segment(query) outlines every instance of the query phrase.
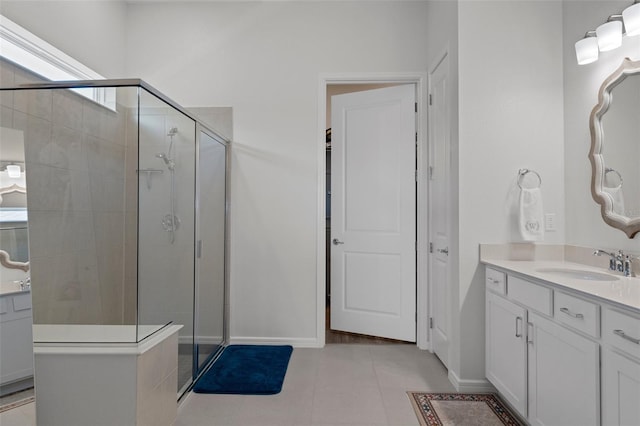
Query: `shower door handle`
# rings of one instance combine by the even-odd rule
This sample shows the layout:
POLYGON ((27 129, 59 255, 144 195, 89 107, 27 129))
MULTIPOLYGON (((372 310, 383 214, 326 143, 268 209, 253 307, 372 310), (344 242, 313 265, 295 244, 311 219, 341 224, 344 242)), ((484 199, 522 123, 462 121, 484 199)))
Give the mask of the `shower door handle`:
POLYGON ((332 241, 333 245, 340 245, 345 243, 341 241, 336 238, 335 237, 332 241))

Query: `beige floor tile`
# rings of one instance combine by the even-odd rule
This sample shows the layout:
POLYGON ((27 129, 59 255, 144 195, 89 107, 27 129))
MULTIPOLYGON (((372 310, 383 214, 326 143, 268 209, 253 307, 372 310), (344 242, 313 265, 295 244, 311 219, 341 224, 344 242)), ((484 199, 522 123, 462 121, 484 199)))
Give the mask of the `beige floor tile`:
POLYGON ((5 426, 35 426, 35 403, 31 403, 0 413, 0 425, 5 426))
POLYGON ((192 393, 179 405, 177 419, 174 426, 209 426, 213 424, 222 426, 227 425, 235 425, 235 417, 243 410, 243 401, 241 396, 233 395, 220 395, 198 394, 192 393))
MULTIPOLYGON (((321 349, 294 348, 281 394, 258 396, 190 394, 181 402, 175 426, 384 426, 414 426, 419 423, 406 394, 407 391, 454 392, 453 387, 447 377, 447 371, 434 355, 417 349, 416 345, 387 345, 333 344, 321 349)), ((35 404, 32 403, 0 414, 0 426, 35 426, 35 404)))
POLYGON ((386 425, 387 421, 380 390, 377 386, 371 386, 367 387, 350 387, 317 389, 314 396, 312 418, 313 423, 332 423, 338 425, 343 423, 377 425, 386 425))

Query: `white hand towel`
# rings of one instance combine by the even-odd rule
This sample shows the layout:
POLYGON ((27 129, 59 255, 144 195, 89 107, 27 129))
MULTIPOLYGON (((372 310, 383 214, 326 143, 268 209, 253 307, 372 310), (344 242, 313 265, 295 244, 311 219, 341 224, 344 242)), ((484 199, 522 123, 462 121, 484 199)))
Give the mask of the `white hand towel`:
POLYGON ((613 206, 613 212, 621 216, 625 216, 625 209, 623 192, 621 186, 616 187, 603 187, 604 192, 610 196, 612 200, 613 206))
POLYGON ((523 188, 520 193, 519 206, 519 228, 523 241, 542 241, 544 237, 543 212, 542 196, 539 188, 523 188))

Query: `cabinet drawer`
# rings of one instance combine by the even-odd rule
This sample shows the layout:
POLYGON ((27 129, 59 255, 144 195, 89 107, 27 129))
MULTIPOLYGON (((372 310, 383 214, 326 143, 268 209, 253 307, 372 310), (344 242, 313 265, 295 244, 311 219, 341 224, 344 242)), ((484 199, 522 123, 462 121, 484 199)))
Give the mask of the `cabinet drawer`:
POLYGON ((507 294, 509 298, 543 314, 550 316, 552 315, 552 290, 517 277, 508 276, 507 294))
POLYGON ((504 296, 506 288, 506 277, 505 273, 488 267, 486 269, 486 288, 504 296))
POLYGON ((610 309, 605 309, 603 315, 603 321, 602 332, 604 341, 614 347, 640 359, 640 318, 626 314, 610 309))
POLYGON ((599 305, 587 301, 579 298, 556 291, 554 295, 554 317, 560 322, 594 337, 599 337, 600 312, 599 305))

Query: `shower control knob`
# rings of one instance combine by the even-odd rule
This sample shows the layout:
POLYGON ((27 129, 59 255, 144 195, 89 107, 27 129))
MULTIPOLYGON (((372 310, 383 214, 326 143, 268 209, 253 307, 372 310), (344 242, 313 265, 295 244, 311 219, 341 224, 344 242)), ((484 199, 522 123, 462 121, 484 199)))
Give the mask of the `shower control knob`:
POLYGON ((332 239, 333 245, 340 245, 345 243, 341 241, 336 238, 332 239))

